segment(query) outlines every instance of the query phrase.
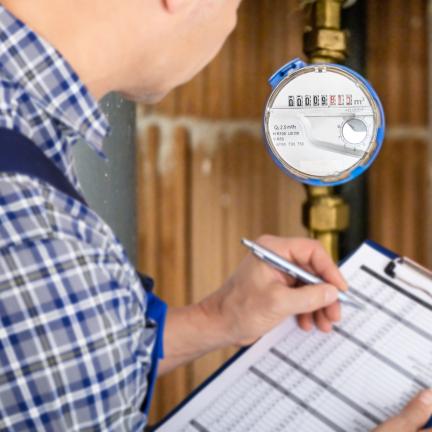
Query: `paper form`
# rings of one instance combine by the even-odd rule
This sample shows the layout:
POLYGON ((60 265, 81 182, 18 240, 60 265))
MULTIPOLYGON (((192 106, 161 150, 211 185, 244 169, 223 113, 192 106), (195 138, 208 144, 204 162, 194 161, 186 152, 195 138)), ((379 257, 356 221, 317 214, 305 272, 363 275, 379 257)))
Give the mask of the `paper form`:
POLYGON ((363 311, 343 306, 343 318, 330 335, 316 331, 308 333, 299 330, 294 319, 287 320, 265 336, 194 397, 176 414, 158 428, 158 432, 271 432, 294 431, 301 432, 368 431, 399 411, 421 389, 432 387, 432 305, 430 296, 388 278, 383 271, 390 259, 365 243, 341 268, 352 289, 351 294, 367 307, 363 311))

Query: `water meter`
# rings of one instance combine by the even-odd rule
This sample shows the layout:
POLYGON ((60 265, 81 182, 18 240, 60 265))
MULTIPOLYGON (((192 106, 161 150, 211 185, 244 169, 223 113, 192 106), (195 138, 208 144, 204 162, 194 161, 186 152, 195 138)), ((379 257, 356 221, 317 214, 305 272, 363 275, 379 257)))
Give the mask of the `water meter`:
POLYGON ((385 128, 384 114, 380 100, 370 84, 356 72, 346 67, 333 64, 318 64, 308 65, 298 58, 284 66, 271 77, 269 81, 273 90, 266 104, 264 116, 264 129, 267 149, 276 163, 286 174, 303 183, 316 186, 333 186, 345 183, 359 176, 372 164, 381 149, 385 128))

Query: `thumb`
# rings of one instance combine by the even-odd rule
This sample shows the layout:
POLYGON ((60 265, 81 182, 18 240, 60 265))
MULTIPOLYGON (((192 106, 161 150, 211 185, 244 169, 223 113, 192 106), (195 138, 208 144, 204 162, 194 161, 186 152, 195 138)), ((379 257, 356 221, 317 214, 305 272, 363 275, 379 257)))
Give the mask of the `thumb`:
POLYGON ((427 422, 432 414, 432 390, 427 390, 422 392, 416 397, 404 408, 399 417, 401 417, 407 426, 416 430, 424 426, 427 422))
POLYGON ((312 312, 330 305, 337 301, 339 292, 333 285, 327 284, 320 284, 316 285, 309 285, 299 288, 290 288, 288 293, 289 299, 286 303, 288 309, 287 313, 290 315, 295 315, 303 313, 312 312))
POLYGON ((426 424, 432 414, 432 390, 425 390, 420 393, 403 409, 401 413, 384 424, 375 431, 377 432, 416 432, 426 424))

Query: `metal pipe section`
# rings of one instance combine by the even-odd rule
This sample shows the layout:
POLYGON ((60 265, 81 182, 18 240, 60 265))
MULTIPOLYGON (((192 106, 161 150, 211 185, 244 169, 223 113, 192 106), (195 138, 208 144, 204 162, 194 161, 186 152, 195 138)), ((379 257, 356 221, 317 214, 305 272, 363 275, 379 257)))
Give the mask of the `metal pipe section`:
MULTIPOLYGON (((341 13, 344 5, 350 5, 344 0, 316 0, 308 3, 305 7, 308 19, 304 34, 304 51, 310 63, 344 63, 347 57, 348 35, 346 31, 341 28, 341 13)), ((344 199, 336 194, 334 188, 324 187, 313 187, 307 186, 307 200, 303 208, 303 221, 311 236, 320 241, 335 261, 339 261, 339 235, 349 227, 349 208, 344 199)))

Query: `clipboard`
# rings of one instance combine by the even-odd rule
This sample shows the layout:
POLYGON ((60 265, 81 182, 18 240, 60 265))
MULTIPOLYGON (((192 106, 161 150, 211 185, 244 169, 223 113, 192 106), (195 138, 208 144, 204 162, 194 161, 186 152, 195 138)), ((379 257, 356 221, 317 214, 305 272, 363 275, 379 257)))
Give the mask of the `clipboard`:
MULTIPOLYGON (((371 240, 367 240, 364 242, 376 250, 387 256, 390 260, 386 267, 384 269, 384 273, 393 280, 402 282, 410 286, 415 289, 417 289, 429 296, 432 297, 432 271, 420 265, 409 258, 405 257, 402 257, 381 245, 371 240), (423 285, 425 279, 428 279, 431 286, 430 290, 423 285), (415 283, 412 282, 413 275, 415 283)), ((432 416, 424 427, 425 428, 432 428, 432 416)))
MULTIPOLYGON (((432 298, 432 271, 420 265, 409 258, 398 256, 391 257, 391 254, 388 254, 391 260, 385 268, 384 271, 388 276, 396 281, 404 283, 414 289, 422 292, 432 298)), ((424 428, 428 428, 432 427, 432 416, 424 427, 424 428)))
MULTIPOLYGON (((428 296, 432 299, 432 272, 420 266, 407 258, 403 258, 393 252, 368 239, 365 243, 376 251, 387 258, 386 263, 382 268, 381 277, 386 278, 396 283, 400 283, 408 286, 411 291, 411 295, 417 299, 417 301, 421 301, 424 296, 428 296), (403 283, 408 276, 416 275, 415 279, 415 283, 403 283), (425 279, 431 284, 430 291, 428 287, 424 287, 418 283, 425 279)), ((163 419, 155 425, 148 429, 151 431, 156 431, 177 414, 196 397, 199 397, 201 392, 214 382, 219 377, 232 365, 248 352, 251 347, 247 347, 240 350, 199 386, 191 394, 163 419)), ((432 427, 432 417, 425 426, 426 427, 432 427)), ((350 259, 350 255, 340 263, 342 264, 350 259)))
POLYGON ((186 405, 205 388, 212 382, 220 376, 229 366, 237 361, 250 347, 244 347, 246 348, 239 349, 239 351, 232 356, 224 363, 214 372, 198 386, 182 401, 172 410, 158 422, 154 425, 147 427, 146 432, 154 432, 174 416, 186 405))

